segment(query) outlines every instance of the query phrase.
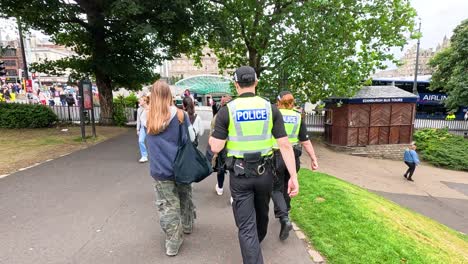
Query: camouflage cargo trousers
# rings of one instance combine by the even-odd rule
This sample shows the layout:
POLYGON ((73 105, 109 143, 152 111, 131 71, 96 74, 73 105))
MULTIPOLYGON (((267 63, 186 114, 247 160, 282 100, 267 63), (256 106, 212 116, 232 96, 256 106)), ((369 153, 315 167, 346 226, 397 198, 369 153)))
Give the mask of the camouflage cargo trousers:
POLYGON ((183 241, 183 233, 190 234, 193 228, 193 223, 196 216, 195 209, 192 199, 192 189, 191 185, 183 184, 179 184, 173 181, 155 181, 156 204, 160 215, 160 225, 166 236, 166 243, 165 243, 167 252, 177 252, 183 241))

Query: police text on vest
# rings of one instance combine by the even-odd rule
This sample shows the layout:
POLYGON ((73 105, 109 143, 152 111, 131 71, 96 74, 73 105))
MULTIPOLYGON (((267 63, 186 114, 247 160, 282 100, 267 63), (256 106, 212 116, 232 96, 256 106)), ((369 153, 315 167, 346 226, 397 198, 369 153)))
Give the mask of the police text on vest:
POLYGON ((284 123, 292 124, 296 124, 298 120, 297 121, 297 116, 291 116, 283 115, 283 119, 284 123))
POLYGON ((267 120, 267 115, 268 117, 267 110, 265 109, 252 109, 250 110, 237 110, 235 114, 237 123, 238 122, 250 121, 254 121, 267 120))

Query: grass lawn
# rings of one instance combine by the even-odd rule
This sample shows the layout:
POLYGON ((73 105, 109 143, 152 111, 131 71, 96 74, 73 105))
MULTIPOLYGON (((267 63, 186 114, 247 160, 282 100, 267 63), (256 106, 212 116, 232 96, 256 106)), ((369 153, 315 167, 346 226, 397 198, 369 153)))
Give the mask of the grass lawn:
POLYGON ((345 264, 356 263, 453 263, 468 263, 468 236, 462 234, 426 217, 411 211, 368 191, 328 175, 307 170, 300 170, 300 195, 293 199, 291 215, 293 219, 307 236, 315 248, 327 258, 328 263, 341 263, 345 264))
MULTIPOLYGON (((96 129, 98 136, 96 140, 89 138, 86 143, 81 141, 81 132, 80 127, 72 126, 74 127, 66 127, 39 129, 0 129, 0 175, 7 174, 15 171, 20 168, 25 167, 50 159, 56 158, 64 154, 88 147, 102 141, 118 135, 128 130, 128 128, 114 127, 105 127, 97 126, 96 129), (68 129, 68 131, 60 131, 63 129, 68 129)), ((86 131, 87 135, 91 135, 91 127, 86 127, 86 131)))

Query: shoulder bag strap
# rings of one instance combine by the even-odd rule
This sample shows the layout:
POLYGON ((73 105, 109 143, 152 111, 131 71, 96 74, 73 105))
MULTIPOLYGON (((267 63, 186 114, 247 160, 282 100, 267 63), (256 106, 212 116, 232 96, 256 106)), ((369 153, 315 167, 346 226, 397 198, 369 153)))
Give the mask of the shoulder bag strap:
POLYGON ((181 147, 182 143, 182 127, 184 123, 184 116, 185 116, 183 111, 179 109, 177 109, 177 113, 176 113, 178 121, 179 121, 179 132, 178 143, 178 147, 181 147))

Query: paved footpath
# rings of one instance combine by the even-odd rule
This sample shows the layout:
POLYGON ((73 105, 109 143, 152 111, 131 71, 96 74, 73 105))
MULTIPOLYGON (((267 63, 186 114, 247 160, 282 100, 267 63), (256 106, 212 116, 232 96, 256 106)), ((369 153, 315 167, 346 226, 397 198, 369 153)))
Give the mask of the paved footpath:
MULTIPOLYGON (((178 256, 170 258, 165 255, 162 233, 159 226, 157 212, 154 204, 155 196, 153 192, 152 179, 149 175, 148 164, 140 164, 136 162, 138 158, 137 138, 133 129, 131 132, 89 148, 21 172, 16 173, 0 180, 0 264, 56 264, 70 263, 103 264, 188 263, 242 263, 235 226, 229 201, 229 191, 222 197, 215 195, 214 188, 216 179, 215 174, 203 182, 194 186, 194 198, 198 216, 193 234, 187 236, 178 256)), ((312 263, 306 251, 304 243, 291 233, 290 239, 283 243, 278 240, 279 224, 271 218, 268 235, 262 245, 266 263, 312 263)))
MULTIPOLYGON (((456 171, 437 168, 426 164, 418 165, 413 178, 415 182, 409 182, 402 176, 408 167, 401 161, 384 160, 353 156, 333 151, 327 148, 322 144, 314 144, 315 149, 319 160, 320 172, 324 172, 377 193, 397 203, 429 217, 463 233, 468 234, 468 172, 456 171)), ((308 156, 304 154, 302 163, 309 163, 308 156)))

